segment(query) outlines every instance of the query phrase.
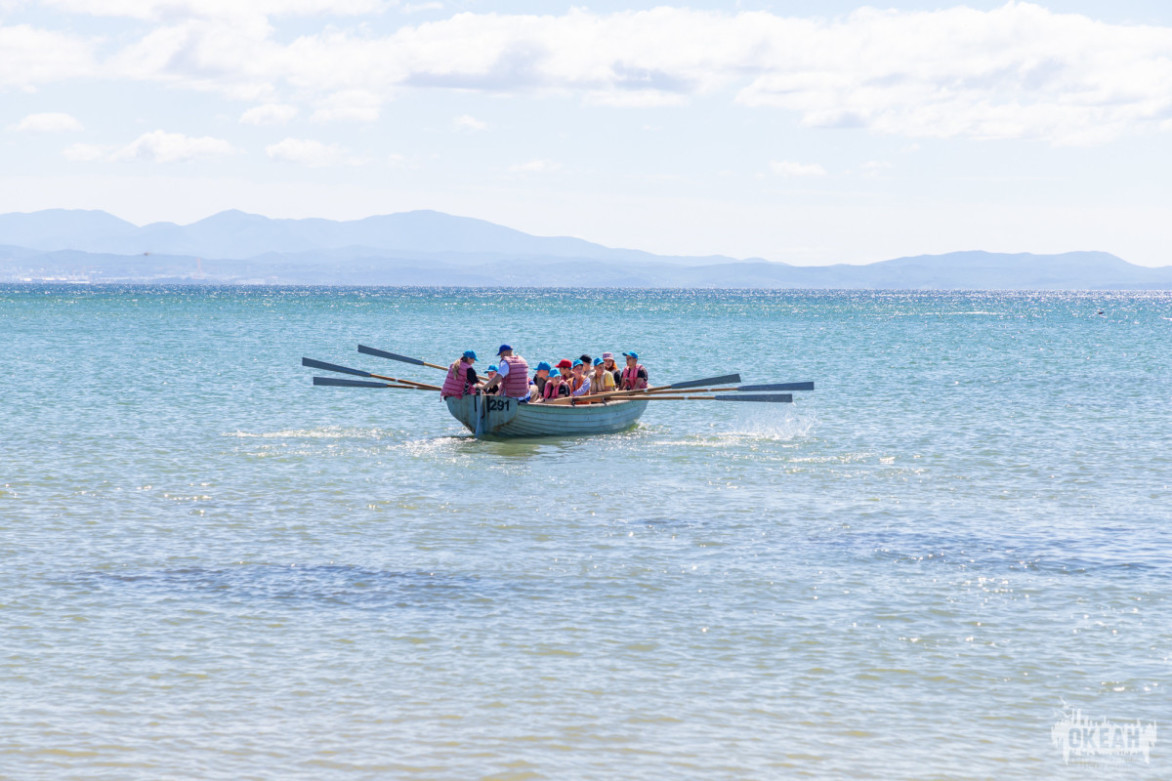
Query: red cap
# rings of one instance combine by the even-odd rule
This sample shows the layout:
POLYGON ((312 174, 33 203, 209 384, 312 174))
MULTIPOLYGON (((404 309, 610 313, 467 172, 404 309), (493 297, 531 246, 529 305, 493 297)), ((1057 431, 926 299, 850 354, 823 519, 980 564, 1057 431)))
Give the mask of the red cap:
POLYGON ((556 364, 556 368, 572 368, 572 363, 567 359, 563 359, 556 364))

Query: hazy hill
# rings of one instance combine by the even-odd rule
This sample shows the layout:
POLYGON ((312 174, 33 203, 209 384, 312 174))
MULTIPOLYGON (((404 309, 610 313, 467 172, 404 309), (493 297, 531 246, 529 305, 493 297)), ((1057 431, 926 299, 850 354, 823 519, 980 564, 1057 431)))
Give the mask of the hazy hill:
MULTIPOLYGON (((224 211, 186 226, 163 222, 137 227, 102 211, 52 210, 30 213, 0 215, 0 243, 48 251, 70 250, 121 255, 143 254, 187 255, 209 259, 249 258, 266 253, 294 253, 352 248, 363 248, 398 253, 482 253, 555 258, 586 258, 615 261, 656 261, 669 259, 636 250, 613 249, 575 238, 534 236, 486 221, 425 210, 378 216, 352 221, 336 221, 321 219, 272 219, 235 210, 224 211)), ((713 262, 729 258, 670 258, 676 262, 713 262)))
POLYGON ((223 212, 187 226, 159 223, 138 227, 100 211, 54 211, 0 215, 0 281, 41 280, 195 282, 249 284, 517 286, 883 289, 1172 289, 1172 267, 1142 268, 1104 252, 1074 252, 1055 255, 999 254, 978 251, 900 258, 861 266, 841 265, 810 267, 719 257, 665 257, 634 250, 612 249, 578 239, 534 236, 484 221, 420 211, 342 222, 318 219, 276 220, 237 211, 223 212))

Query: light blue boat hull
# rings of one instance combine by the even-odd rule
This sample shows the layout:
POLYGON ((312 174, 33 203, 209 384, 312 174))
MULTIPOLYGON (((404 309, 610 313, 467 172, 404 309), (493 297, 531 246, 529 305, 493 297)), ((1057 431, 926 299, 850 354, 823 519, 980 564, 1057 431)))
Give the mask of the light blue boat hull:
POLYGON ((466 396, 461 398, 448 397, 445 401, 452 415, 477 436, 516 437, 576 436, 619 432, 632 427, 648 405, 647 400, 621 400, 576 406, 519 403, 518 399, 490 396, 466 396))

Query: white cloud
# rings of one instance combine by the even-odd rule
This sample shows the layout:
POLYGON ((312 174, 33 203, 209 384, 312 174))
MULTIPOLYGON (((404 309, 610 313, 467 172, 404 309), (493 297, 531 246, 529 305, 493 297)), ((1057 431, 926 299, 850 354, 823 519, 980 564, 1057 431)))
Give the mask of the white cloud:
POLYGON ((1039 138, 1055 144, 1092 144, 1130 133, 1163 131, 1172 108, 1172 28, 1106 23, 1017 1, 988 11, 959 7, 927 12, 860 10, 835 20, 788 18, 765 12, 724 13, 669 7, 601 14, 575 9, 560 15, 461 14, 379 35, 360 22, 347 28, 336 23, 289 40, 278 40, 269 16, 322 14, 338 17, 379 12, 389 4, 373 0, 110 0, 50 0, 64 10, 155 20, 151 31, 97 64, 91 60, 96 42, 23 27, 0 27, 0 84, 24 86, 73 77, 144 80, 264 103, 287 92, 316 107, 314 119, 372 121, 382 105, 405 90, 453 89, 497 94, 576 95, 589 104, 648 107, 683 104, 696 95, 726 94, 745 106, 793 112, 809 128, 854 127, 910 138, 1039 138))
POLYGON ((135 159, 166 163, 227 156, 236 151, 228 141, 209 137, 192 137, 179 133, 171 133, 158 130, 144 134, 112 155, 113 160, 126 160, 135 159))
POLYGON ((454 126, 459 130, 466 132, 478 132, 487 129, 488 124, 470 115, 465 114, 455 118, 453 122, 454 126))
POLYGON ((806 164, 789 161, 773 161, 769 163, 770 170, 777 175, 787 177, 798 177, 825 176, 827 172, 824 167, 818 164, 806 164))
POLYGON ((95 70, 93 55, 94 43, 81 37, 36 28, 26 25, 5 26, 0 20, 0 89, 7 87, 28 90, 40 84, 87 76, 95 70))
POLYGON ((163 20, 187 17, 218 18, 237 18, 244 15, 266 16, 305 16, 320 15, 349 16, 377 13, 394 4, 381 0, 101 0, 43 0, 46 4, 67 12, 109 17, 126 17, 147 20, 163 20))
POLYGON ((71 115, 66 113, 38 113, 26 116, 19 123, 14 126, 14 130, 41 133, 51 133, 56 132, 79 131, 84 130, 81 122, 71 115))
POLYGON ((283 104, 269 103, 256 106, 247 110, 240 116, 240 122, 244 124, 258 125, 285 124, 296 116, 298 109, 294 106, 283 104))
MULTIPOLYGON (((766 59, 766 69, 738 94, 738 101, 750 106, 786 108, 800 113, 804 125, 815 127, 865 127, 879 132, 913 137, 1042 138, 1057 144, 1093 143, 1154 125, 1153 119, 1172 108, 1172 60, 1166 54, 1172 46, 1171 29, 1105 24, 1079 15, 1055 13, 1028 3, 1012 3, 987 13, 962 7, 922 14, 861 9, 840 22, 813 25, 807 45, 786 51, 777 46, 766 59)), ((777 29, 780 19, 768 25, 777 29)))
POLYGON ((336 144, 326 144, 319 141, 308 139, 286 138, 280 142, 267 146, 266 153, 273 160, 294 163, 311 167, 324 167, 342 164, 355 164, 360 162, 349 155, 344 148, 336 144))
POLYGON ((81 143, 70 145, 62 153, 69 160, 85 162, 143 160, 160 163, 182 162, 228 156, 238 151, 227 141, 210 137, 192 137, 179 133, 172 133, 159 130, 143 134, 130 143, 122 147, 81 143))
POLYGON ((553 173, 562 170, 562 164, 553 161, 542 159, 536 159, 525 163, 510 166, 508 170, 513 173, 553 173))

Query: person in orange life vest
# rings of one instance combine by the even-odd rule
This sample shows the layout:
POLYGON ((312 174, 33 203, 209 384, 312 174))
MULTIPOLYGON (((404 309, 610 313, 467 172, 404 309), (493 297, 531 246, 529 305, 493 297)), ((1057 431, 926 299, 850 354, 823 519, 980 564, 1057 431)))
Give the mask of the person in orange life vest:
POLYGON ((575 360, 572 364, 572 373, 569 382, 570 390, 572 396, 584 396, 590 393, 591 384, 590 377, 585 374, 585 366, 581 360, 575 360))
POLYGON ((441 397, 445 398, 451 396, 458 398, 474 393, 479 388, 479 380, 473 365, 477 358, 474 351, 468 350, 463 353, 462 357, 449 366, 448 374, 441 389, 441 397))
POLYGON ((616 366, 614 352, 602 352, 603 365, 605 369, 612 374, 614 381, 616 387, 621 387, 622 379, 622 375, 621 370, 616 366))
POLYGON ((530 399, 536 402, 542 400, 544 387, 548 380, 552 367, 548 362, 542 361, 537 364, 536 372, 530 383, 530 399))
POLYGON ((626 368, 623 369, 621 375, 622 379, 621 386, 622 390, 639 390, 648 387, 648 375, 646 370, 642 365, 638 363, 638 353, 632 351, 622 353, 626 358, 626 368))
POLYGON ((502 344, 498 350, 499 362, 498 374, 493 380, 486 384, 485 391, 490 392, 496 388, 500 387, 500 395, 512 398, 527 399, 529 395, 528 364, 521 356, 514 355, 512 347, 507 344, 502 344))
POLYGON ((593 373, 591 376, 591 392, 596 394, 616 390, 616 383, 613 374, 605 369, 603 358, 596 358, 593 362, 593 373))
POLYGON ((543 390, 543 399, 548 400, 569 396, 570 391, 566 380, 570 373, 571 363, 568 359, 564 359, 556 365, 558 372, 550 374, 543 390))

